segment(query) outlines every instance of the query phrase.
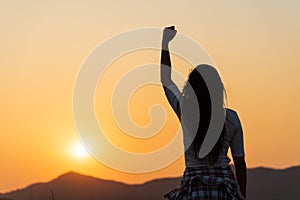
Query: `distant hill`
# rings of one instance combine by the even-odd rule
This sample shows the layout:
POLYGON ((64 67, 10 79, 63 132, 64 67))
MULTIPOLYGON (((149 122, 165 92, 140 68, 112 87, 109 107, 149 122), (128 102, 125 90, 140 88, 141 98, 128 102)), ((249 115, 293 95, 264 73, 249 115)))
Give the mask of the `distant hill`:
POLYGON ((129 185, 113 181, 104 180, 79 174, 74 172, 69 172, 47 183, 37 183, 29 186, 23 189, 14 191, 9 193, 3 194, 2 197, 8 197, 14 200, 51 200, 51 191, 53 191, 54 196, 54 200, 110 200, 125 199, 129 200, 142 199, 148 200, 157 199, 162 199, 162 195, 174 187, 179 183, 180 179, 176 178, 156 180, 140 185, 129 185))
MULTIPOLYGON (((167 178, 154 180, 140 185, 129 185, 113 181, 104 180, 79 174, 74 172, 69 172, 47 183, 37 183, 20 190, 13 191, 5 194, 0 195, 0 200, 51 200, 52 194, 55 200, 117 200, 121 199, 132 200, 158 200, 163 199, 163 194, 176 187, 180 182, 181 178, 167 178)), ((291 199, 300 200, 300 166, 282 170, 278 170, 263 168, 248 169, 248 199, 258 200, 263 199, 267 199, 274 200, 279 199, 286 200, 291 199)))

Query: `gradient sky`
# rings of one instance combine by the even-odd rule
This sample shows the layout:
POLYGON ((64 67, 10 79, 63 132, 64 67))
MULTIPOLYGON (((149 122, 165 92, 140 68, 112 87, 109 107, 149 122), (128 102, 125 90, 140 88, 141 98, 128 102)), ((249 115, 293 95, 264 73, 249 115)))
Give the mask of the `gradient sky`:
MULTIPOLYGON (((300 106, 300 81, 298 77, 300 70, 300 23, 299 0, 236 1, 184 1, 140 1, 136 0, 120 1, 98 1, 94 0, 80 1, 63 0, 58 2, 46 1, 10 1, 0 0, 0 52, 1 56, 0 63, 0 121, 0 143, 0 192, 16 189, 38 181, 47 181, 61 174, 71 170, 105 179, 111 179, 128 183, 139 183, 156 178, 182 175, 184 167, 182 158, 164 169, 146 174, 132 174, 120 172, 106 167, 90 157, 80 158, 72 153, 72 148, 79 144, 72 113, 72 93, 77 74, 83 61, 96 46, 113 35, 135 28, 146 27, 161 27, 174 24, 179 31, 193 38, 206 49, 216 64, 221 74, 227 90, 229 106, 239 113, 244 130, 247 167, 265 166, 275 168, 283 168, 300 164, 300 135, 300 106)), ((137 92, 131 102, 130 107, 134 120, 141 124, 150 122, 145 112, 153 102, 159 102, 166 108, 168 119, 165 129, 160 136, 149 143, 143 143, 143 151, 152 150, 168 141, 172 137, 167 134, 179 126, 159 87, 149 88, 155 97, 141 103, 147 93, 143 91, 137 92)), ((151 61, 159 62, 159 52, 138 52, 115 61, 116 66, 124 59, 127 67, 147 61, 147 54, 151 61), (131 59, 139 57, 137 63, 131 59)), ((123 147, 134 151, 130 142, 110 135, 111 140, 123 147)), ((107 122, 108 133, 117 129, 111 122, 107 122)), ((174 58, 174 67, 184 64, 182 60, 174 58)), ((110 78, 118 80, 118 72, 111 72, 110 78)), ((136 140, 136 151, 141 151, 136 140)))

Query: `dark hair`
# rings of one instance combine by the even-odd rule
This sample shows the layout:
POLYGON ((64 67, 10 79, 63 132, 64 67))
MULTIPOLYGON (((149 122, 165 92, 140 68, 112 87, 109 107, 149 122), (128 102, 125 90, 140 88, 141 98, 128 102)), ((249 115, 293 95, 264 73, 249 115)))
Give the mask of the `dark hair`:
MULTIPOLYGON (((206 135, 210 122, 212 110, 212 104, 210 96, 210 90, 218 94, 217 105, 224 107, 224 87, 220 77, 216 69, 209 65, 202 64, 198 66, 192 70, 189 75, 188 79, 183 89, 182 119, 185 123, 193 139, 191 146, 188 148, 194 148, 197 157, 198 156, 200 148, 206 135), (202 75, 206 75, 209 74, 206 78, 210 78, 214 80, 213 88, 208 89, 207 85, 202 75)), ((226 130, 224 125, 222 132, 217 142, 209 154, 205 157, 208 161, 210 165, 216 162, 218 158, 219 154, 222 149, 222 141, 226 130)))

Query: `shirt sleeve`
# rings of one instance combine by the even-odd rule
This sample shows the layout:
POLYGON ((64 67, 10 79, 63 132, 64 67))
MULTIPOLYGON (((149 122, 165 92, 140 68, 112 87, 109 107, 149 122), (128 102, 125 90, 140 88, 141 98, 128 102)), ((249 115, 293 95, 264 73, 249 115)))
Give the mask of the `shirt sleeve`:
POLYGON ((181 113, 181 107, 182 95, 178 88, 175 84, 172 84, 168 86, 163 86, 165 93, 165 94, 167 98, 169 103, 179 119, 180 121, 181 113))
POLYGON ((233 157, 243 157, 245 155, 244 150, 243 132, 242 128, 241 123, 238 116, 237 117, 237 113, 234 118, 235 118, 235 120, 236 128, 232 139, 230 143, 231 152, 233 157))

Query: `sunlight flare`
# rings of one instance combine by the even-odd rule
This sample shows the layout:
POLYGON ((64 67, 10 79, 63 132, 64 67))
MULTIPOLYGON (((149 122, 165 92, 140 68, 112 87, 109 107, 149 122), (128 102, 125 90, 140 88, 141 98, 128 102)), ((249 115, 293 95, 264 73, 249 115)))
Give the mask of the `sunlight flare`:
POLYGON ((82 159, 82 158, 86 158, 90 155, 89 154, 83 145, 79 142, 73 146, 72 149, 72 155, 77 158, 82 159))

